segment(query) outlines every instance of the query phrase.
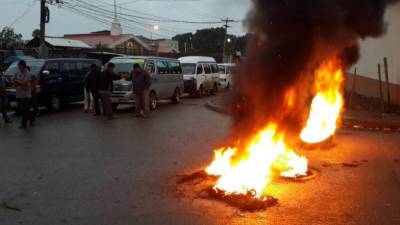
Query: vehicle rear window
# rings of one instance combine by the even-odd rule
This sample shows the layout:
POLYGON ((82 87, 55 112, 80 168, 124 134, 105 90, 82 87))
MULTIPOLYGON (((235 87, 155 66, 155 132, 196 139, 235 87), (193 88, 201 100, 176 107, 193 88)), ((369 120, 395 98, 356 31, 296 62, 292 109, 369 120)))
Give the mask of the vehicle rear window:
POLYGON ((133 65, 137 63, 143 68, 145 63, 145 60, 143 59, 120 59, 116 60, 111 60, 110 62, 116 65, 115 66, 114 72, 118 75, 120 76, 119 79, 121 76, 125 76, 129 74, 133 69, 133 65))
MULTIPOLYGON (((37 76, 38 76, 40 71, 42 68, 44 64, 44 62, 32 61, 27 61, 27 66, 29 66, 31 70, 31 73, 37 76)), ((14 76, 18 71, 18 62, 14 62, 13 64, 9 66, 9 68, 5 71, 5 75, 9 77, 12 76, 14 76)))
POLYGON ((183 74, 188 75, 194 75, 196 72, 196 64, 192 64, 184 63, 182 64, 181 64, 183 72, 183 74))

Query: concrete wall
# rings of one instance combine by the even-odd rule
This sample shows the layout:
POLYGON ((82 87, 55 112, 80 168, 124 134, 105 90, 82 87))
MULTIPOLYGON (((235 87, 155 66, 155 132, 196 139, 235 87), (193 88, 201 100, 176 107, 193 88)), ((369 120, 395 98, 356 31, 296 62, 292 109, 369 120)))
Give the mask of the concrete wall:
MULTIPOLYGON (((357 76, 355 87, 355 92, 361 95, 368 96, 366 97, 380 98, 379 84, 379 80, 373 79, 366 77, 361 76, 357 76)), ((400 85, 391 83, 390 86, 391 102, 400 105, 400 85)), ((352 74, 347 74, 346 85, 345 87, 347 91, 351 92, 353 85, 354 79, 354 75, 352 74)), ((382 84, 382 89, 384 100, 387 101, 387 86, 385 81, 383 81, 382 84)))

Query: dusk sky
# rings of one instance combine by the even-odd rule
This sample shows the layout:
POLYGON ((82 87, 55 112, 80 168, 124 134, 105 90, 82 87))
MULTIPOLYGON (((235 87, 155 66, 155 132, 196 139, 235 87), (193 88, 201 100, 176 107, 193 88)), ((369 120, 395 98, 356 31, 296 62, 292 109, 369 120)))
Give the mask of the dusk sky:
MULTIPOLYGON (((156 16, 168 19, 191 21, 219 21, 223 18, 228 17, 235 20, 243 20, 251 7, 251 0, 117 0, 119 7, 119 12, 130 15, 146 17, 156 16)), ((17 33, 22 33, 24 39, 30 39, 32 31, 39 27, 39 10, 40 2, 37 0, 0 0, 0 28, 12 25, 17 33)), ((51 14, 51 18, 50 22, 47 26, 47 36, 60 36, 64 34, 77 33, 83 33, 107 29, 110 29, 110 24, 103 23, 74 13, 65 6, 50 6, 51 14)), ((133 17, 128 17, 136 22, 121 21, 124 33, 133 33, 139 35, 150 36, 150 28, 152 23, 156 23, 160 26, 160 30, 153 36, 158 38, 171 37, 178 33, 193 32, 199 29, 207 27, 217 27, 223 24, 218 24, 213 25, 159 22, 155 22, 143 20, 139 20, 133 17)), ((108 10, 113 10, 113 0, 84 0, 83 2, 87 2, 108 10)), ((240 35, 245 33, 242 23, 233 23, 229 31, 232 34, 240 35)), ((75 0, 64 0, 70 6, 74 7, 75 0)), ((99 15, 103 20, 110 21, 111 19, 105 15, 99 15)))

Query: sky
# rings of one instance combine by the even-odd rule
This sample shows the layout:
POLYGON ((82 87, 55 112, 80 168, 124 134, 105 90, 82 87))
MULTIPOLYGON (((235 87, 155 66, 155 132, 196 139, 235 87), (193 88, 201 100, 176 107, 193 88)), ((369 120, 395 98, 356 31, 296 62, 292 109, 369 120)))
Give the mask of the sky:
MULTIPOLYGON (((219 21, 223 18, 228 17, 235 20, 244 20, 251 7, 251 0, 117 0, 118 10, 120 13, 132 15, 136 16, 149 17, 155 16, 167 19, 191 21, 219 21)), ((62 36, 63 34, 86 33, 101 30, 110 29, 111 24, 111 19, 104 15, 99 15, 96 17, 104 19, 102 23, 92 18, 87 18, 81 15, 71 12, 66 6, 50 6, 51 15, 50 22, 46 27, 46 36, 62 36)), ((31 39, 32 30, 39 28, 39 8, 40 4, 39 0, 0 0, 0 28, 7 26, 12 26, 18 34, 20 32, 25 40, 31 39)), ((153 24, 159 25, 160 30, 153 34, 154 37, 161 38, 169 38, 179 33, 194 32, 198 29, 209 27, 218 27, 222 24, 213 25, 161 22, 148 21, 129 17, 132 21, 121 20, 121 22, 124 33, 132 33, 138 35, 150 36, 150 30, 153 24)), ((79 0, 77 1, 93 3, 102 8, 113 11, 113 0, 79 0)), ((228 32, 231 34, 242 35, 246 32, 241 22, 231 23, 231 27, 228 32)), ((74 3, 75 0, 63 0, 73 7, 77 7, 74 3)))

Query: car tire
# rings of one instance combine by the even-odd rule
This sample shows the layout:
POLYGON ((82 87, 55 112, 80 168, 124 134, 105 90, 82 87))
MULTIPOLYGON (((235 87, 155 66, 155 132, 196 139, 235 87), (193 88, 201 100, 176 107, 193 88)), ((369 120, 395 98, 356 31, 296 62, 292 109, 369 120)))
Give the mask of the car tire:
POLYGON ((172 102, 175 104, 181 103, 180 102, 181 98, 181 92, 179 88, 176 88, 174 92, 174 94, 172 98, 172 102))
POLYGON ((149 101, 150 109, 153 111, 157 109, 158 108, 158 104, 156 94, 154 91, 152 91, 149 96, 149 101))
POLYGON ((60 110, 61 108, 61 101, 59 97, 55 95, 54 95, 50 97, 48 108, 51 112, 56 112, 60 110))
POLYGON ((198 98, 202 98, 204 95, 205 90, 204 89, 203 85, 201 85, 199 89, 196 93, 196 95, 198 98))

